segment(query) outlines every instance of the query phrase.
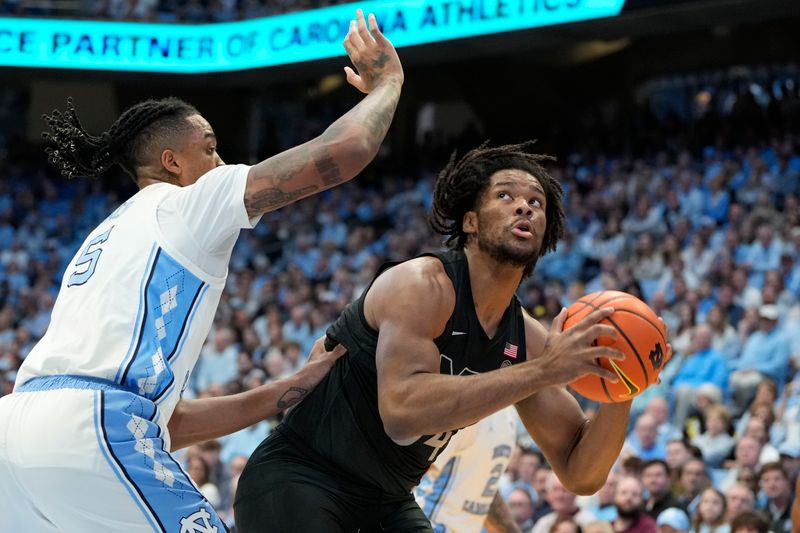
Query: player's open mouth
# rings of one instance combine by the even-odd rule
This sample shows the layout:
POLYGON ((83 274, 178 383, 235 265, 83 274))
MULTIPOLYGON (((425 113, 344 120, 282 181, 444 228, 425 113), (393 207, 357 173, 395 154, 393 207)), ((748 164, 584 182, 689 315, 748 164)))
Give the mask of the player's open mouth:
POLYGON ((528 239, 533 238, 532 228, 530 223, 526 221, 522 221, 514 225, 512 229, 512 233, 516 236, 521 238, 528 239))

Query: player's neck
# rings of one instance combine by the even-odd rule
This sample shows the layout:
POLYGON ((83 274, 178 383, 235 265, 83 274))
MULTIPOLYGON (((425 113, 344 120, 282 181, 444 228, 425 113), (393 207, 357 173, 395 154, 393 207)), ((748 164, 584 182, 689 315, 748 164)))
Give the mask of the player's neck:
POLYGON ((523 272, 522 268, 500 263, 479 250, 472 247, 466 247, 464 251, 467 258, 473 299, 479 320, 488 334, 495 330, 519 285, 523 272))
POLYGON ((152 166, 141 166, 137 168, 137 184, 140 190, 150 185, 162 183, 169 183, 175 185, 180 185, 178 178, 167 173, 163 172, 159 169, 152 166))

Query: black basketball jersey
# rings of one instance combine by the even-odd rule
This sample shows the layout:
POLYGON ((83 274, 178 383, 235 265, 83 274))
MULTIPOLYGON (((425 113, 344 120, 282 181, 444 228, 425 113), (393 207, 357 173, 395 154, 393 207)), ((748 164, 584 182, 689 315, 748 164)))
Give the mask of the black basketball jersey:
MULTIPOLYGON (((408 494, 455 433, 456 429, 437 435, 424 435, 410 445, 402 446, 395 443, 385 433, 378 409, 376 358, 377 331, 370 327, 364 315, 364 301, 368 288, 362 296, 347 307, 340 317, 327 331, 328 337, 346 347, 349 352, 338 360, 326 378, 297 406, 288 413, 279 431, 315 461, 356 483, 379 490, 388 496, 408 494)), ((430 254, 440 259, 455 289, 456 299, 454 311, 442 335, 434 340, 440 352, 440 373, 461 375, 468 381, 469 375, 493 370, 521 362, 526 358, 524 321, 519 301, 514 297, 504 313, 494 338, 488 338, 478 319, 473 301, 466 256, 460 250, 430 254)), ((394 265, 383 265, 379 273, 394 265)))

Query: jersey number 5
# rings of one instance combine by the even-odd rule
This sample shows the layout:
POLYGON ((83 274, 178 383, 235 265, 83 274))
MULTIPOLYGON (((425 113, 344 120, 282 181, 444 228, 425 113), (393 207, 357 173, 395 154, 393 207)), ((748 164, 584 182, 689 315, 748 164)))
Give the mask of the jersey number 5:
POLYGON ((86 283, 94 273, 102 251, 101 245, 107 240, 114 226, 113 226, 93 239, 88 243, 75 263, 76 270, 70 276, 67 285, 69 287, 86 283))

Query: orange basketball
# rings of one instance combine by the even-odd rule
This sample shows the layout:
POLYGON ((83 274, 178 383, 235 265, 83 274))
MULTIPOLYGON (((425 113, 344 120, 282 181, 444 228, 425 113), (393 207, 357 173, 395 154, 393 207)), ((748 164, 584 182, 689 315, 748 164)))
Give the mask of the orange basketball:
POLYGON ((598 359, 600 365, 616 373, 620 379, 616 384, 593 374, 588 374, 569 384, 576 392, 589 399, 604 403, 627 401, 637 396, 649 386, 657 381, 658 375, 669 358, 665 328, 653 310, 641 300, 630 294, 619 291, 601 291, 584 296, 568 308, 568 316, 564 325, 565 330, 577 324, 589 314, 600 308, 613 307, 615 311, 611 316, 600 322, 615 327, 619 333, 617 341, 603 336, 597 339, 597 344, 616 348, 627 355, 624 360, 612 362, 606 358, 598 359))

